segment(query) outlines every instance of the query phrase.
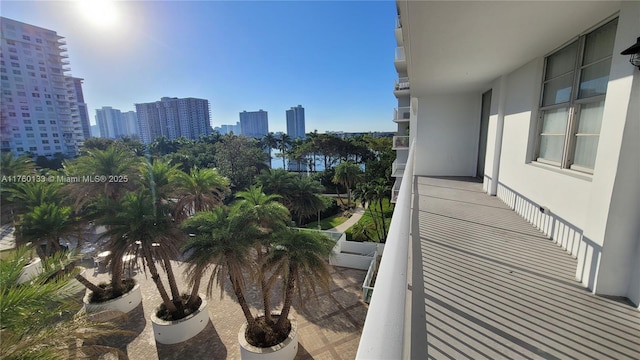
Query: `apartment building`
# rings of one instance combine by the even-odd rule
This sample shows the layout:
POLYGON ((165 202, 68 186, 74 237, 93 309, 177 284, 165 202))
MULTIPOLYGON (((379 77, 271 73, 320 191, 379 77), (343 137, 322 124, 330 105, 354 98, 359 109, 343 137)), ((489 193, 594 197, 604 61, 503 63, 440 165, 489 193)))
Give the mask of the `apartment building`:
POLYGON ((17 155, 28 153, 47 156, 60 153, 70 156, 76 155, 86 133, 82 109, 86 109, 81 89, 81 79, 71 77, 65 39, 54 31, 6 18, 1 17, 0 65, 1 89, 0 125, 2 137, 1 148, 2 152, 12 152, 17 155))
POLYGON ((261 109, 260 110, 247 112, 246 110, 240 113, 239 112, 240 127, 241 133, 243 136, 256 138, 260 139, 269 132, 268 129, 268 112, 261 109))
POLYGON ((399 75, 393 91, 399 102, 392 118, 399 128, 392 144, 397 153, 393 174, 396 178, 392 196, 396 206, 358 351, 357 359, 384 358, 637 358, 640 340, 640 182, 640 44, 640 1, 606 1, 502 2, 476 1, 426 2, 397 0, 395 67, 399 75))
POLYGON ((303 139, 306 137, 305 126, 305 109, 301 105, 295 106, 297 107, 292 107, 288 110, 286 110, 286 119, 287 133, 290 137, 293 140, 298 138, 303 139))
POLYGON ((171 140, 176 138, 183 137, 194 140, 199 139, 201 135, 207 136, 211 133, 209 104, 208 100, 195 98, 175 98, 163 97, 160 101, 149 103, 145 103, 135 104, 138 121, 138 133, 143 142, 148 144, 152 142, 158 137, 164 136, 171 140))

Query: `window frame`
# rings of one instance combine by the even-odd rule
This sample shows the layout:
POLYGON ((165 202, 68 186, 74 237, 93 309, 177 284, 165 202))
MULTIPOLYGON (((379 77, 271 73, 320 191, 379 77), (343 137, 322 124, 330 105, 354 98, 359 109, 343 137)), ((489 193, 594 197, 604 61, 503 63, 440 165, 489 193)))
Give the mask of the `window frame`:
MULTIPOLYGON (((565 170, 573 170, 592 175, 595 169, 574 164, 575 153, 578 135, 577 130, 580 122, 581 106, 606 100, 606 93, 589 97, 579 98, 580 83, 584 69, 590 66, 613 58, 614 51, 608 56, 588 64, 583 64, 585 53, 586 42, 588 35, 600 29, 614 21, 618 21, 615 28, 617 33, 619 23, 619 15, 615 14, 573 38, 544 56, 538 106, 536 117, 535 149, 532 161, 556 167, 565 170), (568 72, 553 79, 545 80, 549 58, 575 43, 577 42, 577 52, 572 70, 573 74, 572 86, 569 101, 545 106, 544 104, 545 84, 569 73, 568 72), (566 108, 568 111, 561 158, 560 162, 540 157, 541 143, 543 135, 542 130, 544 123, 544 116, 547 111, 566 108)), ((610 68, 608 76, 610 77, 610 68)))

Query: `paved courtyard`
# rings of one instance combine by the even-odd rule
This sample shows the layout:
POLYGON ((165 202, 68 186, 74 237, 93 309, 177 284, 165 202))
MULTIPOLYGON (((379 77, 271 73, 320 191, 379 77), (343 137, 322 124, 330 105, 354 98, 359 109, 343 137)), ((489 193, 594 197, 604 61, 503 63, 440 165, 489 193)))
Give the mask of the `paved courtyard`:
MULTIPOLYGON (((205 330, 195 337, 182 343, 173 345, 155 344, 150 317, 154 307, 160 304, 160 296, 149 275, 139 271, 133 276, 141 286, 143 300, 142 305, 130 312, 126 324, 127 329, 133 331, 135 335, 127 337, 118 337, 107 342, 122 350, 131 360, 176 359, 240 359, 240 352, 237 337, 239 329, 245 321, 239 305, 235 301, 229 289, 225 289, 222 300, 218 289, 207 299, 210 321, 205 330)), ((354 359, 357 349, 368 306, 362 300, 361 287, 366 271, 336 267, 332 267, 333 282, 329 292, 320 292, 318 301, 312 300, 306 301, 304 310, 296 302, 292 309, 292 316, 299 322, 299 348, 296 359, 354 359)), ((247 298, 251 303, 254 315, 258 313, 259 299, 260 294, 255 287, 248 291, 247 298)), ((92 281, 108 281, 108 274, 89 267, 85 274, 92 281)), ((174 262, 174 271, 179 278, 179 284, 186 284, 181 277, 183 266, 178 262, 174 262)), ((112 359, 116 356, 107 355, 99 358, 103 359, 112 359)), ((207 287, 203 280, 201 292, 207 287)), ((187 291, 186 286, 181 286, 181 291, 187 291)))

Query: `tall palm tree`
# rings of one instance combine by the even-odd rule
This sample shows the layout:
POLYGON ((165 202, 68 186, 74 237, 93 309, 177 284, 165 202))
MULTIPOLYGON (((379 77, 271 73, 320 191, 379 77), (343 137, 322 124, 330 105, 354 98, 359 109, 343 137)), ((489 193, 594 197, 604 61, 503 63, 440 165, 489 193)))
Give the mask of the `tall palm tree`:
POLYGON ((303 219, 310 217, 327 208, 327 204, 323 199, 322 193, 323 187, 319 182, 306 177, 300 178, 296 177, 292 185, 291 191, 285 195, 291 212, 296 218, 297 225, 301 225, 303 219))
POLYGON ((286 169, 286 157, 289 151, 289 147, 290 147, 292 143, 292 139, 291 138, 288 134, 284 133, 282 133, 278 139, 278 147, 280 151, 280 156, 282 157, 283 163, 283 169, 287 170, 286 169))
POLYGON ((209 211, 199 212, 182 223, 183 230, 196 236, 191 237, 183 249, 183 253, 186 257, 187 267, 186 271, 190 284, 195 283, 208 269, 213 268, 207 284, 207 294, 211 295, 215 284, 220 288, 220 295, 223 296, 224 282, 228 279, 231 283, 234 294, 239 303, 250 328, 254 328, 256 323, 244 294, 246 286, 244 271, 254 268, 254 260, 251 254, 251 250, 260 234, 260 230, 245 217, 242 212, 231 213, 227 207, 217 207, 209 211))
POLYGON ((176 176, 182 173, 179 169, 179 165, 171 165, 168 161, 164 160, 154 159, 152 163, 146 162, 142 165, 141 169, 140 186, 150 189, 152 197, 156 204, 161 204, 170 200, 171 194, 174 190, 176 176))
POLYGON ((348 198, 347 207, 351 207, 351 196, 352 189, 355 184, 359 182, 362 176, 362 171, 359 165, 351 161, 345 161, 336 166, 334 178, 332 180, 334 183, 342 185, 347 189, 348 198))
POLYGON ((196 212, 208 210, 222 204, 225 196, 229 191, 229 187, 230 183, 228 179, 220 174, 216 169, 200 169, 193 167, 189 174, 180 171, 176 176, 176 185, 175 194, 179 197, 176 206, 176 218, 183 219, 196 212))
POLYGON ((289 207, 288 198, 285 196, 290 193, 298 176, 283 169, 272 169, 268 171, 263 171, 257 178, 258 183, 262 186, 265 193, 279 195, 281 201, 285 206, 289 207))
MULTIPOLYGON (((110 261, 120 261, 125 254, 132 253, 141 258, 143 266, 148 269, 162 299, 164 306, 175 320, 184 317, 184 306, 171 265, 170 259, 179 253, 179 245, 183 240, 183 234, 175 225, 167 205, 158 205, 152 198, 149 189, 143 189, 136 193, 127 193, 114 207, 114 212, 99 219, 97 223, 108 228, 104 235, 110 239, 108 247, 112 252, 110 261), (160 278, 156 262, 160 263, 167 275, 171 296, 171 298, 160 278)), ((122 271, 122 264, 113 270, 122 271)))
POLYGON ((65 253, 44 261, 44 272, 38 275, 29 282, 18 284, 22 268, 29 259, 28 253, 31 249, 19 246, 10 257, 0 261, 0 316, 2 320, 0 348, 0 359, 66 359, 72 357, 82 358, 97 355, 108 351, 123 355, 118 349, 87 345, 104 336, 113 335, 131 335, 131 332, 119 330, 114 323, 99 323, 91 321, 66 289, 74 273, 62 271, 72 261, 65 253), (82 341, 78 347, 78 340, 82 341))
POLYGON ((25 175, 34 173, 35 169, 35 163, 29 157, 25 155, 21 155, 16 157, 11 152, 4 153, 4 152, 0 154, 0 176, 10 176, 25 175))
POLYGON ((292 229, 286 229, 275 235, 271 250, 266 256, 265 261, 269 267, 274 269, 274 276, 270 279, 274 281, 281 276, 284 286, 284 296, 282 309, 278 320, 273 327, 274 333, 279 334, 287 333, 289 325, 288 317, 294 296, 294 289, 298 287, 298 295, 302 304, 302 294, 308 295, 312 294, 317 297, 316 290, 318 286, 328 291, 331 279, 329 268, 326 260, 329 256, 335 243, 328 237, 320 232, 312 231, 304 231, 292 229))
POLYGON ((260 284, 266 321, 271 323, 270 304, 270 288, 267 281, 267 274, 268 270, 265 263, 262 260, 264 256, 269 250, 269 243, 272 234, 276 231, 284 229, 291 218, 289 211, 286 207, 277 201, 280 195, 267 195, 263 193, 261 186, 253 186, 245 191, 238 192, 236 196, 238 200, 234 204, 234 210, 244 213, 250 223, 258 227, 260 231, 260 236, 255 243, 255 250, 257 258, 257 262, 260 267, 257 272, 257 277, 260 284))
POLYGON ((272 162, 271 151, 272 149, 276 149, 278 146, 278 140, 274 134, 273 132, 270 132, 263 136, 261 140, 262 145, 267 148, 268 148, 269 152, 269 163, 271 169, 271 160, 272 162))
POLYGON ((3 206, 11 207, 15 214, 20 215, 32 210, 37 206, 46 203, 50 203, 63 204, 64 197, 60 190, 63 184, 56 182, 23 182, 21 183, 16 183, 7 190, 7 194, 5 202, 3 202, 3 206))

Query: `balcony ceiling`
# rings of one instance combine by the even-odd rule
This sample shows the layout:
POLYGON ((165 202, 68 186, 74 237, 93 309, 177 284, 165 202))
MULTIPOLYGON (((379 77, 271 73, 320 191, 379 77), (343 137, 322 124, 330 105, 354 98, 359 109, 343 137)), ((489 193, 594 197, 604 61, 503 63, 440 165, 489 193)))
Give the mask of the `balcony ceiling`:
POLYGON ((479 91, 487 88, 489 82, 501 75, 514 70, 541 55, 552 51, 617 11, 621 4, 617 1, 562 1, 414 1, 398 0, 404 31, 404 42, 408 65, 412 96, 420 96, 432 93, 446 93, 464 91, 479 91))

